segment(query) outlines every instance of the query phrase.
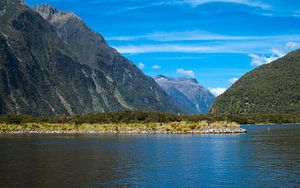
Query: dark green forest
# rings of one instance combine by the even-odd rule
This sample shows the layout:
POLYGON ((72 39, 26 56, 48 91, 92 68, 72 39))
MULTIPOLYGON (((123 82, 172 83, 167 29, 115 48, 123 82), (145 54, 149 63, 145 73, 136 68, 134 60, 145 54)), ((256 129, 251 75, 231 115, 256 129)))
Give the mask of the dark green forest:
MULTIPOLYGON (((299 92, 300 84, 300 50, 292 52, 285 56, 271 63, 260 66, 246 74, 241 78, 223 94, 216 99, 211 111, 214 114, 263 114, 292 114, 300 116, 300 90, 299 92)), ((269 115, 276 119, 276 115, 269 115)), ((261 117, 267 117, 263 115, 261 117)))

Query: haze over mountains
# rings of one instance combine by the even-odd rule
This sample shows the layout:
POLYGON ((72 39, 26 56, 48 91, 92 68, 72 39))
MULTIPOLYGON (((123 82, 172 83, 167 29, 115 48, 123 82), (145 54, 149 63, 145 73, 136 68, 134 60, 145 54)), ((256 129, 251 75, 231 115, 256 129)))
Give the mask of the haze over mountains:
POLYGON ((59 114, 69 115, 93 112, 99 112, 140 109, 155 111, 169 111, 178 112, 166 94, 153 79, 145 75, 133 64, 113 49, 108 46, 102 36, 89 29, 79 17, 72 13, 61 12, 47 5, 33 8, 39 13, 33 11, 18 0, 5 1, 1 0, 0 5, 1 10, 0 23, 0 78, 0 114, 12 113, 33 115, 52 116, 59 114))
POLYGON ((190 114, 200 114, 207 113, 212 105, 215 99, 215 96, 211 93, 210 93, 208 89, 205 88, 198 83, 196 79, 190 78, 172 78, 161 75, 160 75, 155 78, 156 81, 167 93, 176 103, 180 105, 184 112, 190 114))

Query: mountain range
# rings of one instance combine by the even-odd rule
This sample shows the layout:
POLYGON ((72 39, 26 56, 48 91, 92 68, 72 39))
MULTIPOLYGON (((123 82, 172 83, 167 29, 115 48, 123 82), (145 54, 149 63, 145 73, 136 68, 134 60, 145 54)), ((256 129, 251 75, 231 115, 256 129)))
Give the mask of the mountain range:
POLYGON ((131 62, 109 46, 101 35, 91 30, 79 17, 72 13, 60 11, 48 5, 34 6, 33 10, 21 1, 17 0, 0 0, 0 114, 12 113, 39 116, 54 116, 60 114, 70 115, 94 112, 101 112, 127 110, 140 110, 181 112, 175 106, 161 87, 156 83, 154 79, 145 75, 131 62))
POLYGON ((0 0, 0 114, 20 114, 38 116, 47 116, 85 114, 95 112, 104 112, 130 110, 140 110, 170 112, 189 114, 198 114, 210 112, 215 115, 234 114, 300 114, 300 50, 294 51, 271 63, 260 66, 244 75, 225 92, 216 99, 209 91, 192 78, 172 78, 160 75, 153 79, 145 74, 129 60, 108 45, 104 38, 98 33, 90 29, 81 18, 73 13, 58 10, 49 5, 41 5, 30 8, 21 0, 0 0))
POLYGON ((160 75, 155 78, 156 81, 167 93, 175 102, 177 104, 179 104, 181 109, 187 114, 201 114, 208 113, 209 110, 213 104, 215 99, 215 97, 210 91, 199 84, 196 79, 190 78, 172 78, 161 75, 160 75))

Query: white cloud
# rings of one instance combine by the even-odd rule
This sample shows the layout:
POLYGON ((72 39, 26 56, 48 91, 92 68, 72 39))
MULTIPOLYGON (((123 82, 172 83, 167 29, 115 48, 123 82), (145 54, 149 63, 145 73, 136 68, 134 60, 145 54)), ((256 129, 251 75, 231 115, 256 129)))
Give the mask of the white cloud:
POLYGON ((300 43, 296 42, 288 42, 286 45, 287 48, 292 50, 299 49, 300 47, 300 43))
MULTIPOLYGON (((116 49, 121 53, 129 54, 152 53, 176 52, 181 53, 231 53, 248 54, 255 58, 255 56, 249 54, 255 54, 256 56, 260 56, 256 54, 262 53, 266 53, 264 54, 271 53, 277 55, 276 57, 281 53, 285 54, 287 51, 291 51, 291 49, 295 49, 296 47, 300 46, 299 43, 291 42, 287 43, 284 41, 286 38, 282 39, 274 38, 269 40, 237 41, 222 41, 203 43, 180 44, 176 44, 172 43, 171 44, 165 43, 147 44, 135 45, 130 45, 112 46, 116 49), (270 46, 281 44, 282 43, 286 43, 286 46, 284 50, 280 49, 274 49, 270 51, 270 46), (275 40, 278 44, 273 44, 275 40)), ((298 39, 300 40, 300 36, 298 39)))
POLYGON ((162 68, 158 65, 154 65, 153 64, 152 69, 159 69, 162 68))
MULTIPOLYGON (((121 14, 128 11, 135 11, 139 9, 147 8, 152 7, 157 5, 166 4, 163 2, 148 3, 144 2, 146 3, 143 3, 143 5, 137 6, 125 6, 116 10, 111 10, 105 14, 108 16, 116 14, 121 14)), ((103 2, 103 0, 96 0, 96 3, 103 2)), ((113 1, 111 0, 110 1, 106 1, 110 3, 113 1)), ((149 2, 151 2, 150 0, 149 2)))
POLYGON ((149 53, 168 52, 174 52, 193 53, 205 53, 214 51, 218 51, 218 50, 212 47, 208 46, 201 46, 191 45, 193 46, 187 45, 179 45, 163 44, 160 44, 156 45, 151 45, 125 46, 113 46, 121 53, 131 53, 135 54, 140 53, 149 53))
POLYGON ((176 73, 181 74, 187 76, 193 77, 194 78, 195 77, 195 73, 191 70, 185 70, 181 68, 178 68, 176 71, 176 73))
POLYGON ((157 31, 155 32, 142 35, 122 36, 115 36, 107 37, 105 38, 109 41, 130 41, 147 40, 164 42, 169 41, 208 41, 225 40, 230 41, 235 40, 273 40, 271 41, 278 40, 295 40, 300 39, 300 35, 289 35, 257 36, 234 36, 211 33, 204 31, 197 30, 193 30, 191 31, 177 31, 169 32, 157 31))
POLYGON ((210 92, 216 96, 218 96, 222 94, 226 91, 226 88, 216 87, 218 88, 208 88, 210 92))
POLYGON ((297 10, 292 12, 292 16, 297 17, 297 18, 300 17, 300 10, 297 10))
POLYGON ((262 37, 252 36, 233 36, 214 34, 201 31, 192 31, 172 32, 162 32, 158 31, 158 32, 151 33, 143 35, 127 36, 117 36, 107 37, 107 40, 112 41, 133 41, 142 40, 163 41, 188 41, 199 40, 197 41, 204 40, 241 40, 258 39, 262 37))
POLYGON ((267 64, 279 58, 278 56, 274 56, 274 54, 270 56, 261 55, 253 54, 249 54, 249 58, 250 56, 252 60, 251 61, 251 65, 254 66, 261 66, 259 65, 267 64))
POLYGON ((206 3, 215 2, 221 2, 234 3, 243 4, 248 6, 259 7, 264 9, 268 9, 272 7, 271 6, 267 4, 252 0, 179 0, 176 2, 180 3, 184 3, 189 4, 194 7, 195 7, 202 4, 206 3))
POLYGON ((251 57, 251 65, 255 66, 259 66, 265 64, 267 64, 280 58, 284 56, 289 52, 300 48, 300 43, 294 42, 288 42, 284 47, 277 49, 272 49, 270 50, 270 54, 265 55, 265 54, 258 55, 258 54, 251 53, 250 52, 249 57, 251 57))
POLYGON ((145 68, 145 64, 143 63, 139 63, 138 65, 140 69, 144 69, 145 68))
POLYGON ((231 78, 228 80, 230 84, 234 84, 238 79, 239 78, 234 77, 232 78, 231 78))

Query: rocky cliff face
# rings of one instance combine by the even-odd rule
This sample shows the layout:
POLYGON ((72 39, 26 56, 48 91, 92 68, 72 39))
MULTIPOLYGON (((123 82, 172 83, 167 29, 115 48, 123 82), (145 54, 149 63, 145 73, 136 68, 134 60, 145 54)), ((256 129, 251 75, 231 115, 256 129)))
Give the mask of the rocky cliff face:
POLYGON ((0 114, 15 113, 34 115, 53 116, 59 114, 64 114, 68 115, 95 112, 116 111, 120 110, 139 109, 158 111, 177 111, 165 92, 157 85, 153 79, 146 76, 128 60, 107 45, 103 37, 89 29, 80 18, 72 13, 61 12, 49 6, 34 7, 39 13, 34 12, 18 0, 1 0, 0 31, 0 114))
POLYGON ((300 115, 300 49, 289 54, 269 64, 263 65, 246 74, 241 78, 223 94, 218 97, 211 111, 214 114, 291 114, 300 115))
POLYGON ((212 105, 214 101, 215 98, 213 94, 209 92, 209 90, 200 85, 197 81, 197 80, 189 78, 171 78, 160 75, 155 78, 156 82, 161 86, 174 101, 181 106, 185 113, 194 114, 200 114, 207 113, 212 105))

